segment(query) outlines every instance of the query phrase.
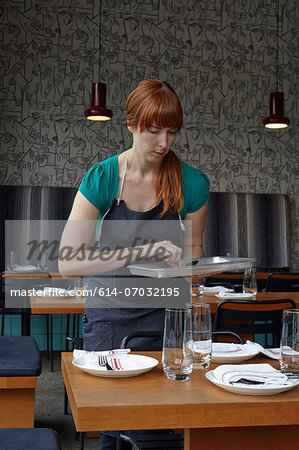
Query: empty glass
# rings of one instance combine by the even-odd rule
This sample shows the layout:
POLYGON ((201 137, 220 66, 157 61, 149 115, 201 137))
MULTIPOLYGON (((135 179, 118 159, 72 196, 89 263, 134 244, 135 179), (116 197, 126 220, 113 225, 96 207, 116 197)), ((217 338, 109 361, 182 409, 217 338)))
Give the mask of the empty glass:
POLYGON ((280 348, 281 352, 280 357, 280 367, 283 372, 290 372, 299 376, 299 309, 292 309, 288 310, 286 309, 283 313, 281 343, 280 348))
POLYGON ((188 342, 188 346, 192 348, 194 353, 194 369, 207 369, 210 364, 212 349, 212 327, 210 309, 210 305, 205 303, 192 303, 188 305, 191 314, 192 340, 188 342))
POLYGON ((196 282, 192 282, 190 285, 190 289, 191 297, 202 297, 204 290, 204 286, 205 278, 203 278, 196 282))
POLYGON ((74 282, 74 288, 75 294, 77 298, 82 298, 86 296, 86 292, 88 285, 88 277, 81 276, 81 277, 76 278, 74 282))
POLYGON ((192 339, 191 326, 191 315, 188 309, 174 308, 176 309, 165 309, 165 321, 163 342, 162 363, 165 376, 171 380, 178 380, 185 381, 191 378, 190 377, 193 369, 193 352, 192 347, 186 345, 192 339))
POLYGON ((256 299, 257 289, 256 269, 257 268, 252 267, 251 268, 245 269, 243 279, 243 293, 248 293, 252 294, 254 299, 256 299))

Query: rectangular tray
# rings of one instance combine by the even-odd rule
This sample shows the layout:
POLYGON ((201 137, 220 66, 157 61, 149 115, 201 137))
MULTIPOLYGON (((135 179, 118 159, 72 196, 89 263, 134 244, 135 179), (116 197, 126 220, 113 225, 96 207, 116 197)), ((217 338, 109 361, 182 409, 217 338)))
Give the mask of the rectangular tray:
POLYGON ((159 262, 142 263, 134 264, 128 266, 131 274, 139 276, 162 278, 183 277, 229 271, 243 270, 252 266, 256 260, 253 258, 225 257, 219 256, 211 257, 188 260, 183 261, 182 266, 176 267, 170 267, 167 263, 159 262))

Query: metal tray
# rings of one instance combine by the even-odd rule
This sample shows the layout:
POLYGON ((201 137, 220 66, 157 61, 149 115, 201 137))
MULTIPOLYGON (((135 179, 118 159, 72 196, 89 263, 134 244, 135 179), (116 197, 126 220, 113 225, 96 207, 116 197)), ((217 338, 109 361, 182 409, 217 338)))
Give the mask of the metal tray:
POLYGON ((221 272, 243 270, 252 266, 256 260, 253 258, 225 257, 219 256, 211 257, 188 260, 184 260, 181 266, 177 267, 171 267, 165 263, 161 262, 140 263, 129 265, 128 268, 133 275, 158 278, 184 277, 198 275, 202 275, 221 272))

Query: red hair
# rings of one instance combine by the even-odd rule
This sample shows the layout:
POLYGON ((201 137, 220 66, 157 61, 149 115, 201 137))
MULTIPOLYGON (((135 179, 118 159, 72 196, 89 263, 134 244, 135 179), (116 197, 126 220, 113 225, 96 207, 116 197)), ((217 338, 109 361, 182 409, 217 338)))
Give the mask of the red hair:
MULTIPOLYGON (((129 96, 126 103, 127 121, 127 125, 133 128, 139 128, 141 133, 153 125, 163 128, 176 128, 179 132, 183 123, 183 113, 181 104, 177 95, 173 89, 168 83, 153 79, 140 82, 138 86, 129 96)), ((156 200, 157 204, 163 199, 163 206, 162 217, 170 209, 175 213, 179 213, 183 207, 183 201, 181 175, 181 165, 179 159, 171 149, 163 160, 158 177, 156 187, 156 200)))

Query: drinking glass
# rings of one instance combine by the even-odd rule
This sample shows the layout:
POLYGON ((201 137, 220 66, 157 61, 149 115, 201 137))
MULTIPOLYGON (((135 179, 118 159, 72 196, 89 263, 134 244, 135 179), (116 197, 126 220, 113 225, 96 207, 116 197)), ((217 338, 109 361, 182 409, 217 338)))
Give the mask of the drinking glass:
POLYGON ((256 268, 252 267, 251 268, 245 269, 243 279, 243 293, 248 293, 252 294, 254 299, 256 299, 257 289, 256 270, 256 268))
POLYGON ((88 285, 88 277, 83 277, 83 276, 75 279, 74 284, 74 288, 75 294, 77 298, 81 298, 85 297, 85 295, 88 285))
POLYGON ((191 282, 190 287, 191 298, 194 297, 202 297, 204 290, 204 288, 205 278, 203 278, 196 282, 191 282))
POLYGON ((281 352, 280 357, 280 367, 283 372, 290 372, 299 376, 299 309, 287 309, 283 311, 282 326, 282 331, 280 348, 281 352))
POLYGON ((188 309, 181 308, 165 309, 165 319, 162 358, 162 363, 165 376, 171 380, 178 380, 185 381, 190 379, 193 368, 193 351, 191 347, 186 344, 192 339, 191 328, 191 316, 188 309))
POLYGON ((194 355, 194 369, 207 369, 210 364, 212 349, 212 327, 210 309, 210 305, 205 303, 192 303, 187 305, 191 314, 191 332, 192 340, 187 344, 193 349, 194 355))

